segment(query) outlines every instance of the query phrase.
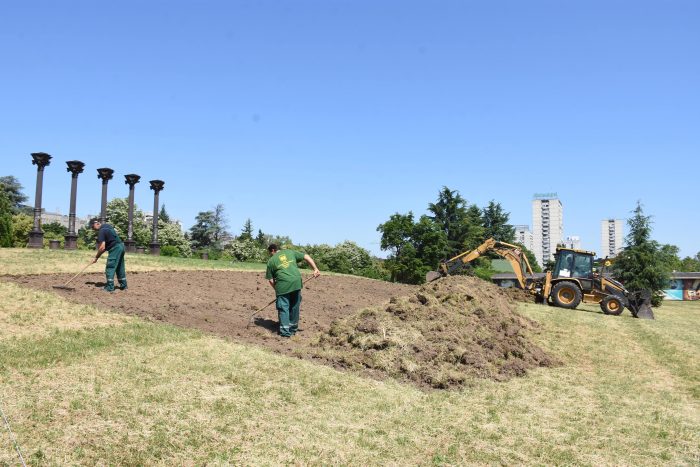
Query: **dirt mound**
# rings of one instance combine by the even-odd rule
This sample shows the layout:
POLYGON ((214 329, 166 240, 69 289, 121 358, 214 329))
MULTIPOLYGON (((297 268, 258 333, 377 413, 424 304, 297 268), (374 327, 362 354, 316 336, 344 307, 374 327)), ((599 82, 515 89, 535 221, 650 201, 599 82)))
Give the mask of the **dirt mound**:
POLYGON ((513 300, 518 302, 535 303, 536 299, 535 295, 525 290, 521 289, 517 287, 509 287, 507 288, 501 288, 502 292, 513 300))
POLYGON ((329 331, 321 336, 314 350, 314 357, 327 360, 340 367, 359 370, 409 381, 417 385, 443 389, 463 386, 470 378, 477 377, 504 380, 525 374, 528 368, 558 365, 556 360, 548 355, 528 338, 528 333, 538 328, 536 323, 517 314, 513 308, 512 301, 500 288, 477 278, 462 276, 453 276, 440 279, 423 286, 410 295, 392 299, 383 307, 366 308, 332 323, 329 331))

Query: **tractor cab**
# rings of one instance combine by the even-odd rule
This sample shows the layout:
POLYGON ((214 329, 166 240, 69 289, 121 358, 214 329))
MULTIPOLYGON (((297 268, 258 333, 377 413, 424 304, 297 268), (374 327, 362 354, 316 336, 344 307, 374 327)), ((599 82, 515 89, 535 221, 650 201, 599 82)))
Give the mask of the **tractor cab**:
POLYGON ((595 253, 587 251, 563 248, 558 248, 556 254, 556 260, 555 267, 552 273, 552 279, 564 278, 593 279, 593 266, 595 253))

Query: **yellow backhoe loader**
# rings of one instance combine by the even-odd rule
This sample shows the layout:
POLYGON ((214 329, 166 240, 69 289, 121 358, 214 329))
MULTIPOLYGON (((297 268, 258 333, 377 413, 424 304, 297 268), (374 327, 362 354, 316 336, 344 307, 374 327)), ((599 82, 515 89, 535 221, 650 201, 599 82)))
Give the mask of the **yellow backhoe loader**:
POLYGON ((647 291, 630 292, 619 282, 608 276, 607 268, 611 263, 605 259, 603 269, 599 272, 594 271, 594 263, 595 253, 587 251, 567 248, 557 248, 555 255, 555 266, 553 271, 548 271, 543 278, 535 276, 525 254, 517 245, 497 241, 491 238, 475 249, 458 255, 440 263, 438 270, 429 272, 425 278, 429 282, 440 277, 457 273, 466 265, 488 252, 492 252, 506 259, 511 265, 516 277, 518 287, 533 294, 537 302, 542 303, 546 302, 562 308, 575 309, 581 302, 599 304, 603 313, 611 315, 620 315, 626 306, 635 318, 654 319, 650 303, 651 293, 647 291))

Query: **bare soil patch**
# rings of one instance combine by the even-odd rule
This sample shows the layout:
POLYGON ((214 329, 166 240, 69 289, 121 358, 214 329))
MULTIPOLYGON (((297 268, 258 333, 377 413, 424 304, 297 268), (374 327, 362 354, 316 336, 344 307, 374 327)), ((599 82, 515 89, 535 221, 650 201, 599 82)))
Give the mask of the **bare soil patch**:
POLYGON ((251 316, 274 299, 274 292, 261 273, 229 271, 130 272, 128 290, 109 293, 102 290, 104 277, 101 273, 82 276, 73 283, 75 291, 67 291, 51 288, 66 282, 71 276, 67 274, 48 275, 4 276, 1 280, 14 282, 27 287, 54 292, 75 303, 87 303, 116 310, 122 313, 197 329, 239 342, 257 345, 285 354, 308 359, 382 379, 391 376, 423 387, 442 388, 460 387, 473 376, 501 380, 525 374, 528 368, 554 365, 558 362, 530 341, 528 334, 537 330, 537 324, 515 312, 512 299, 498 287, 476 278, 464 276, 447 277, 420 287, 396 284, 348 276, 322 276, 307 283, 303 292, 300 331, 291 339, 278 337, 276 311, 273 304, 256 315, 248 328, 251 316))
POLYGON ((264 273, 235 271, 200 271, 154 272, 128 272, 128 291, 103 292, 104 274, 96 273, 83 275, 71 283, 75 291, 65 291, 51 286, 63 284, 71 278, 70 274, 3 276, 0 280, 9 281, 36 289, 54 292, 75 303, 87 303, 116 310, 129 315, 135 315, 184 327, 197 329, 237 341, 259 345, 286 354, 309 345, 316 334, 329 329, 332 321, 365 307, 379 305, 393 297, 410 293, 416 287, 355 277, 323 275, 306 283, 302 295, 300 330, 291 340, 277 336, 277 314, 273 304, 256 315, 247 329, 250 317, 274 299, 274 292, 264 277, 264 273))

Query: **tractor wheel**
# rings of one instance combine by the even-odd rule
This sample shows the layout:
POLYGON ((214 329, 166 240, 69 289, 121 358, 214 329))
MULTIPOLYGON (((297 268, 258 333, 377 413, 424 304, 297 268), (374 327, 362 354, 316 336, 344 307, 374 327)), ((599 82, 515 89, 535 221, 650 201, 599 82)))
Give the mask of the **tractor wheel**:
POLYGON ((624 305, 620 298, 613 295, 611 295, 606 297, 601 301, 600 306, 604 314, 609 315, 620 315, 624 309, 624 305))
POLYGON ((573 309, 578 306, 582 299, 582 294, 580 288, 573 282, 564 281, 558 283, 552 288, 551 297, 556 306, 569 309, 573 309))

